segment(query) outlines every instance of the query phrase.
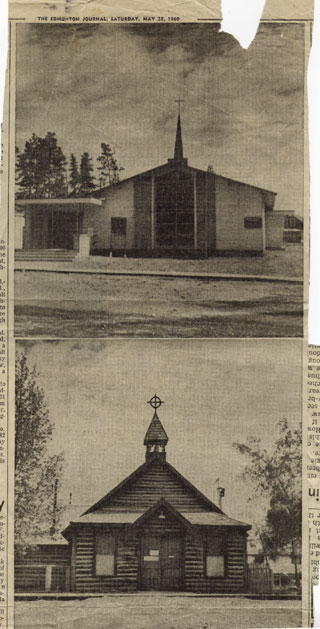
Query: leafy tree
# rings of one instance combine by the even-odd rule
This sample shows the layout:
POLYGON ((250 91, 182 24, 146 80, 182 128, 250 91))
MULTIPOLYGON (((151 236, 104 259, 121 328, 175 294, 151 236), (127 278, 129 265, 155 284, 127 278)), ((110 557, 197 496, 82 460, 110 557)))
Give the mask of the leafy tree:
POLYGON ((109 144, 101 143, 101 153, 97 160, 101 165, 97 167, 100 172, 99 181, 100 188, 120 181, 120 171, 125 169, 119 166, 115 157, 114 153, 111 148, 109 144))
POLYGON ((61 148, 57 145, 57 140, 55 133, 49 132, 43 139, 35 134, 26 142, 23 154, 17 148, 16 155, 16 181, 18 188, 17 196, 21 198, 54 198, 63 197, 67 195, 66 176, 66 160, 61 148))
POLYGON ((257 495, 262 495, 270 500, 264 527, 259 531, 259 535, 263 549, 265 555, 275 559, 281 550, 286 549, 290 544, 292 560, 295 566, 296 584, 299 585, 297 561, 297 553, 301 543, 302 515, 301 475, 302 471, 302 428, 292 429, 289 425, 287 419, 282 419, 277 424, 278 435, 273 448, 269 453, 262 445, 261 440, 253 437, 249 438, 247 444, 239 443, 232 444, 238 451, 249 459, 243 474, 244 479, 249 480, 255 488, 257 495))
POLYGON ((57 504, 57 486, 62 475, 63 455, 51 455, 47 449, 52 436, 53 428, 46 406, 44 392, 37 384, 38 374, 34 366, 32 370, 28 365, 26 353, 18 354, 16 361, 16 391, 15 398, 16 402, 15 417, 15 543, 17 553, 23 553, 31 546, 35 544, 35 540, 56 532, 61 514, 63 509, 57 504))
POLYGON ((89 196, 92 191, 96 187, 94 182, 95 178, 92 173, 93 173, 92 159, 90 157, 88 152, 84 152, 81 157, 80 168, 80 190, 79 192, 80 196, 89 196))
POLYGON ((80 187, 80 175, 76 158, 74 154, 72 153, 70 157, 70 166, 69 170, 70 172, 69 183, 69 195, 73 197, 78 195, 80 187))

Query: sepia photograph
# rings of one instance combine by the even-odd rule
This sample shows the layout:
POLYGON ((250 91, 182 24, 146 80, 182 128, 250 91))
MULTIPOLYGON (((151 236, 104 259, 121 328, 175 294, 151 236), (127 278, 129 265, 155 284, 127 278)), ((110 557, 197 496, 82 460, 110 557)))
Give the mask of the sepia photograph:
POLYGON ((104 24, 16 24, 16 79, 15 325, 15 337, 303 337, 303 231, 306 206, 305 155, 305 70, 309 29, 304 22, 261 23, 254 40, 246 51, 233 36, 222 32, 218 23, 104 24))
POLYGON ((243 627, 301 627, 301 467, 302 343, 297 340, 174 340, 22 340, 16 342, 15 534, 15 627, 121 628, 192 629, 243 627))

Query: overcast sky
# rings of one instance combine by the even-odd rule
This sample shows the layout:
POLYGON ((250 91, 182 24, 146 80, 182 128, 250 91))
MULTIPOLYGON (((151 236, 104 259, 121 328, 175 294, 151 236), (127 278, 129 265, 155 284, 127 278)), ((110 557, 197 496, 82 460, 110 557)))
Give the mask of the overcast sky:
POLYGON ((104 25, 88 25, 75 27, 70 25, 18 24, 17 32, 17 144, 21 149, 33 132, 41 136, 50 131, 55 132, 66 156, 73 152, 79 157, 85 150, 95 157, 99 154, 101 141, 115 147, 118 162, 125 168, 123 178, 166 162, 173 154, 177 112, 176 98, 182 98, 182 124, 185 155, 193 166, 205 169, 210 163, 217 173, 278 192, 276 208, 303 212, 303 170, 304 26, 300 24, 262 24, 254 41, 248 51, 242 49, 236 40, 224 33, 218 33, 218 24, 104 25))
MULTIPOLYGON (((223 508, 229 516, 251 522, 258 510, 246 503, 252 489, 239 478, 246 460, 231 446, 234 441, 244 441, 252 435, 262 438, 267 449, 274 441, 276 423, 285 416, 294 427, 301 419, 301 342, 297 340, 213 340, 209 342, 199 340, 143 340, 26 342, 30 364, 35 364, 39 372, 39 383, 44 388, 51 419, 55 424, 52 451, 65 453, 65 494, 72 492, 74 505, 91 505, 104 495, 145 460, 144 436, 154 413, 146 402, 156 393, 165 401, 158 414, 169 437, 167 460, 216 503, 216 480, 218 476, 226 491, 223 508)), ((17 342, 19 352, 23 343, 17 342)))

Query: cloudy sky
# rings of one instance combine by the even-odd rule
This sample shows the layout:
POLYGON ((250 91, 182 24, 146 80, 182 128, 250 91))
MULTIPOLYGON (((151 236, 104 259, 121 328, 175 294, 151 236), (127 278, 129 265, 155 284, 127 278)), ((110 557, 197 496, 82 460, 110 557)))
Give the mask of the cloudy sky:
POLYGON ((17 342, 18 351, 26 346, 31 366, 35 364, 39 372, 39 384, 44 388, 51 419, 55 423, 52 450, 65 453, 65 495, 73 494, 73 504, 84 507, 94 503, 143 462, 145 455, 143 439, 154 412, 146 402, 156 393, 164 400, 159 416, 169 437, 167 455, 168 461, 216 503, 216 478, 227 488, 223 508, 230 516, 250 522, 257 517, 257 508, 247 503, 252 489, 239 478, 246 460, 231 446, 234 441, 246 441, 247 437, 253 435, 261 438, 267 449, 274 442, 276 423, 285 416, 294 427, 301 419, 301 342, 296 340, 245 340, 190 341, 144 340, 17 342))
POLYGON ((242 49, 236 40, 229 35, 218 32, 219 24, 103 25, 88 25, 75 27, 70 25, 20 24, 17 28, 17 144, 21 149, 33 132, 41 136, 53 130, 67 157, 73 152, 79 157, 85 150, 95 157, 99 154, 101 141, 115 147, 118 162, 125 168, 123 176, 127 177, 165 162, 173 153, 177 111, 176 98, 183 98, 182 113, 184 149, 191 165, 205 170, 210 163, 217 173, 278 192, 277 208, 303 213, 303 112, 304 90, 304 26, 300 24, 262 24, 254 41, 248 51, 242 49))

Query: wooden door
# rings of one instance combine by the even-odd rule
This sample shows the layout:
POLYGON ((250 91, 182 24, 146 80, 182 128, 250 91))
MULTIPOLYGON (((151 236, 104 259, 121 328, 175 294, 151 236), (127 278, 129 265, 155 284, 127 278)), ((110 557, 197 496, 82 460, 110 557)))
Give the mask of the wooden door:
POLYGON ((160 550, 161 542, 160 536, 152 535, 145 535, 142 540, 141 547, 141 589, 146 590, 161 590, 160 550))
POLYGON ((181 537, 177 536, 147 535, 143 537, 141 545, 141 570, 140 587, 144 590, 180 590, 182 586, 183 564, 183 545, 181 537))
POLYGON ((183 572, 182 567, 183 558, 182 547, 182 540, 180 537, 168 536, 161 539, 161 590, 179 590, 182 586, 182 576, 183 572))

